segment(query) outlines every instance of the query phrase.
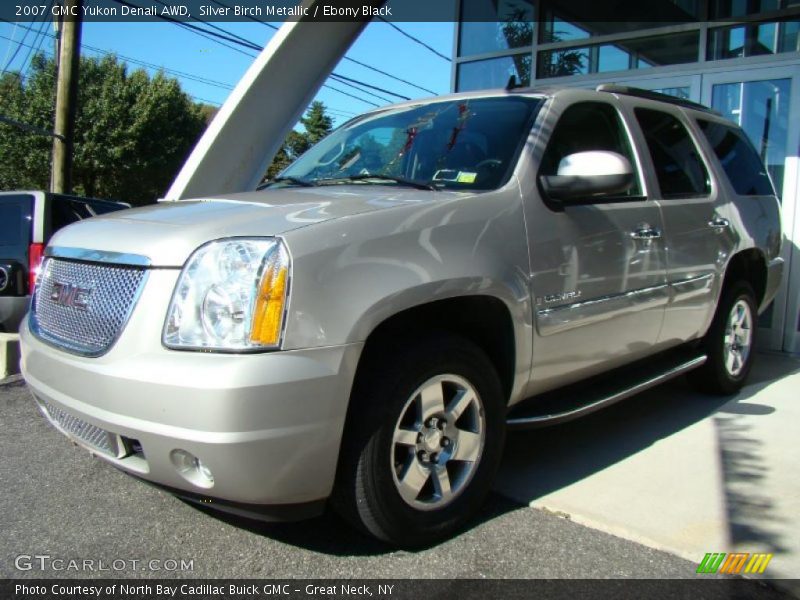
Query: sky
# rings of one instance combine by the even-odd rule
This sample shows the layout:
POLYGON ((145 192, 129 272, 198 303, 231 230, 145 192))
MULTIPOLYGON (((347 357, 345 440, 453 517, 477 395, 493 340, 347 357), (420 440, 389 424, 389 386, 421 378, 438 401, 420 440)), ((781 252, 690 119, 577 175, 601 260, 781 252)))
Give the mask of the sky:
MULTIPOLYGON (((97 56, 108 52, 187 74, 191 77, 169 73, 180 80, 185 91, 197 100, 216 105, 222 104, 230 92, 229 87, 235 85, 252 62, 255 51, 237 46, 238 51, 221 45, 171 23, 87 22, 83 26, 82 44, 85 56, 97 56), (215 83, 199 82, 193 78, 204 78, 215 83)), ((410 39, 384 22, 374 21, 367 26, 348 52, 347 56, 439 94, 450 92, 451 63, 410 39)), ((9 70, 19 70, 32 47, 40 47, 49 53, 53 53, 53 39, 42 36, 35 37, 42 23, 21 23, 15 30, 13 24, 0 22, 0 70, 8 65, 9 70), (18 43, 26 32, 23 26, 33 27, 36 31, 28 32, 23 45, 14 57, 18 43)), ((430 93, 393 79, 344 59, 335 69, 337 73, 411 98, 428 97, 430 93)), ((405 32, 419 39, 447 57, 452 56, 454 26, 453 22, 431 23, 396 23, 405 32)), ((328 88, 321 88, 317 98, 325 103, 337 124, 374 106, 328 88)), ((244 22, 214 24, 263 47, 276 31, 260 23, 244 22)), ((357 91, 340 82, 328 81, 329 85, 381 106, 401 99, 375 90, 368 90, 385 98, 380 100, 366 91, 357 91)), ((48 24, 45 31, 53 33, 52 25, 48 24)), ((142 66, 130 63, 132 69, 142 66)))

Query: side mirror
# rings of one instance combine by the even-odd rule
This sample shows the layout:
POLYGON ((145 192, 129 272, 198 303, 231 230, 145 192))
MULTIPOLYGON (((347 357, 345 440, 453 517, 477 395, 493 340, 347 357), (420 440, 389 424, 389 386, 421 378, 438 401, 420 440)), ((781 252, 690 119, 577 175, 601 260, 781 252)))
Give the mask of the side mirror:
POLYGON ((540 176, 541 187, 549 199, 566 203, 570 201, 595 197, 620 194, 629 190, 634 182, 633 168, 627 159, 618 153, 607 151, 587 151, 571 154, 563 158, 559 164, 557 176, 540 176))

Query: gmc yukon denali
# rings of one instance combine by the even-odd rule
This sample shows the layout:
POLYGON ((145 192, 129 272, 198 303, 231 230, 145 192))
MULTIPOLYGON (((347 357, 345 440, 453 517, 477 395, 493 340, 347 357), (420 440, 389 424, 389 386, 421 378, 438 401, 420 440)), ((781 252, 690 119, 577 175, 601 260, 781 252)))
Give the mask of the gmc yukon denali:
POLYGON ((448 537, 478 510, 495 476, 507 428, 536 427, 578 417, 683 373, 705 392, 730 395, 741 388, 753 363, 758 314, 772 301, 782 276, 780 206, 762 161, 740 128, 700 105, 641 90, 605 84, 594 90, 536 88, 460 94, 380 108, 342 125, 259 190, 148 206, 93 218, 58 231, 47 247, 31 309, 21 331, 23 372, 40 410, 62 433, 121 470, 206 506, 265 519, 295 519, 317 515, 329 504, 358 527, 397 546, 415 547, 448 537))

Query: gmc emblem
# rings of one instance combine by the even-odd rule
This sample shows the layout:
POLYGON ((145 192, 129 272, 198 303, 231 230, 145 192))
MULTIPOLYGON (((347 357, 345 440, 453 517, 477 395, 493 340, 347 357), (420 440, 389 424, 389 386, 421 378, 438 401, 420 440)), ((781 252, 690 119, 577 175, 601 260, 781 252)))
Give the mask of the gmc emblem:
POLYGON ((50 300, 59 305, 73 308, 78 310, 87 311, 90 297, 92 293, 91 289, 80 287, 71 283, 55 282, 52 285, 52 290, 50 294, 50 300))

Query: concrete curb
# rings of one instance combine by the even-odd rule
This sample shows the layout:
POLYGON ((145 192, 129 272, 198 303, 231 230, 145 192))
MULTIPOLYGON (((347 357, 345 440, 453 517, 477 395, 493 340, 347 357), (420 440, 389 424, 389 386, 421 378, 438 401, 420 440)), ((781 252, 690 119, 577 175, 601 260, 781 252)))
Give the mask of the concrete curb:
POLYGON ((19 349, 19 334, 13 333, 0 333, 0 380, 12 375, 19 373, 20 350, 19 349))

